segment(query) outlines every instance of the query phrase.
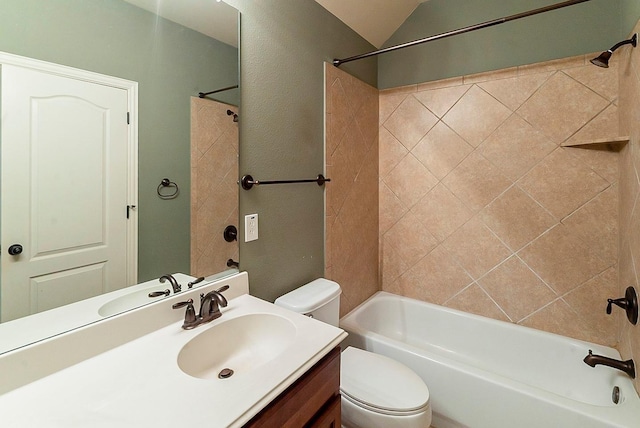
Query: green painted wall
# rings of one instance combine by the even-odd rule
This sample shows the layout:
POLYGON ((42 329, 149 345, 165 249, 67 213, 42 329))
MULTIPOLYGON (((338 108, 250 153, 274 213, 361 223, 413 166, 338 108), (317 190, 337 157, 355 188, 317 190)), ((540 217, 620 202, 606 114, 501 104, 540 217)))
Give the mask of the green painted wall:
MULTIPOLYGON (((382 89, 515 66, 605 50, 626 36, 639 17, 640 13, 637 0, 592 0, 588 2, 460 35, 385 54, 379 56, 379 72, 378 87, 382 89), (620 26, 622 4, 625 9, 624 25, 620 26)), ((386 43, 385 47, 410 41, 558 3, 558 0, 483 0, 479 1, 459 0, 429 0, 419 6, 407 20, 386 43)))
MULTIPOLYGON (((234 48, 118 0, 3 0, 0 9, 0 50, 7 52, 132 80, 139 82, 139 279, 143 281, 170 272, 189 272, 190 231, 190 97, 198 93, 236 84, 238 76, 238 50, 234 48), (180 185, 181 193, 177 199, 167 201, 157 198, 156 189, 163 177, 168 177, 180 185)), ((238 104, 239 93, 235 90, 219 96, 222 101, 238 104)))
MULTIPOLYGON (((251 174, 257 180, 311 178, 324 171, 324 108, 323 103, 324 85, 323 62, 369 50, 374 48, 313 0, 226 0, 241 12, 241 84, 242 112, 240 120, 240 174, 251 174)), ((260 239, 245 244, 240 238, 240 268, 249 272, 251 294, 270 300, 324 274, 324 190, 314 184, 296 184, 259 187, 240 193, 240 215, 258 213, 260 239)), ((344 68, 373 85, 376 81, 376 60, 368 60, 344 68)), ((240 237, 245 236, 241 226, 240 237)))
POLYGON ((622 37, 625 38, 628 36, 633 29, 640 18, 640 0, 620 0, 621 6, 621 10, 620 14, 621 18, 621 23, 622 37))

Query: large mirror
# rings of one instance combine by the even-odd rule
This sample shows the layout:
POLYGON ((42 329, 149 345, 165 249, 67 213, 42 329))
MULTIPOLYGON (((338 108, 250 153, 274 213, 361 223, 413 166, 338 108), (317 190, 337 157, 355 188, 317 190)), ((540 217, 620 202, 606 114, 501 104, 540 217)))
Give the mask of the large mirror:
MULTIPOLYGON (((223 238, 224 225, 237 225, 237 166, 239 99, 238 11, 223 2, 208 0, 163 1, 159 0, 5 0, 0 7, 0 52, 60 65, 136 83, 137 103, 132 114, 137 136, 136 187, 129 190, 128 202, 118 210, 137 223, 133 260, 133 275, 123 282, 98 291, 107 292, 177 272, 198 276, 214 276, 238 261, 237 242, 228 242, 223 238), (197 94, 212 92, 203 98, 197 94)), ((61 200, 84 180, 75 174, 72 181, 60 186, 48 197, 61 200)), ((77 165, 65 164, 66 169, 91 170, 90 157, 80 153, 77 165)), ((62 292, 52 287, 54 299, 31 313, 54 308, 62 292)), ((7 253, 11 244, 2 239, 2 260, 22 256, 7 253)), ((1 307, 19 306, 7 294, 1 293, 1 307)), ((2 327, 21 321, 16 315, 2 317, 2 327)), ((30 282, 31 301, 34 293, 47 292, 30 282)), ((61 284, 64 293, 65 275, 58 275, 52 284, 61 284)), ((0 223, 0 234, 14 229, 0 223)), ((78 299, 71 297, 59 299, 61 305, 78 299)), ((0 289, 11 286, 3 278, 0 289)), ((53 155, 44 153, 39 161, 53 155)), ((6 191, 1 202, 4 209, 6 191)), ((43 163, 47 168, 55 162, 43 163)), ((85 298, 96 294, 92 290, 85 298)))

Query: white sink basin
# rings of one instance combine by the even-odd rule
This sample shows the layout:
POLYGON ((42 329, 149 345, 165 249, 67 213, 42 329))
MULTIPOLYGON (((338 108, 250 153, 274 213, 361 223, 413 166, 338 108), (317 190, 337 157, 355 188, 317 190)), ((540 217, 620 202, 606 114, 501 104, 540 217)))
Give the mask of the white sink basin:
MULTIPOLYGON (((102 300, 105 302, 98 308, 98 315, 102 317, 109 317, 142 306, 160 301, 166 298, 176 295, 173 291, 170 282, 160 283, 158 279, 139 284, 116 291, 109 294, 114 296, 108 300, 102 300), (149 297, 149 293, 160 293, 153 297, 149 297), (165 291, 169 291, 168 295, 160 294, 165 291)), ((181 285, 182 289, 181 293, 185 293, 189 291, 203 286, 210 282, 210 280, 200 282, 193 285, 193 288, 189 288, 188 284, 197 278, 180 273, 174 273, 173 275, 177 282, 181 285)), ((231 271, 225 271, 220 277, 228 276, 231 271)), ((103 299, 110 295, 102 295, 103 299)))
MULTIPOLYGON (((124 295, 114 299, 102 305, 98 310, 98 314, 103 317, 106 317, 121 313, 128 310, 160 300, 167 296, 149 297, 149 293, 157 291, 162 291, 166 289, 166 284, 152 286, 124 295)), ((174 293, 171 291, 170 295, 174 293)))
POLYGON ((295 341, 296 335, 296 325, 288 319, 278 315, 265 313, 244 315, 222 322, 207 329, 192 339, 183 346, 178 356, 178 365, 182 371, 191 376, 204 379, 225 379, 232 376, 239 376, 249 373, 277 357, 295 341))

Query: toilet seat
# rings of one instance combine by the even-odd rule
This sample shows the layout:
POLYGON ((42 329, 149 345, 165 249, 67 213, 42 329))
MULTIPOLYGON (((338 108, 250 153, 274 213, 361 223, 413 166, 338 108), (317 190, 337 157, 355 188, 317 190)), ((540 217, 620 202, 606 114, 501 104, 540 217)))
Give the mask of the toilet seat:
POLYGON ((406 366, 390 358, 357 348, 347 347, 341 354, 341 384, 340 389, 343 397, 356 405, 377 413, 396 416, 410 415, 424 412, 429 405, 429 390, 420 377, 406 366))

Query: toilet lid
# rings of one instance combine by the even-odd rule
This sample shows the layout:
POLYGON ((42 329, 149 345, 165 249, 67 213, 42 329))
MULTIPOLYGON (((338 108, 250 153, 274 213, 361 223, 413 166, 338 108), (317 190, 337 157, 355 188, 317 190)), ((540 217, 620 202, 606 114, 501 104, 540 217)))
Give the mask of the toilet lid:
POLYGON ((365 406, 385 412, 413 412, 423 409, 429 403, 429 389, 418 375, 406 366, 394 360, 384 356, 348 346, 341 354, 341 392, 353 400, 363 403, 365 406))

